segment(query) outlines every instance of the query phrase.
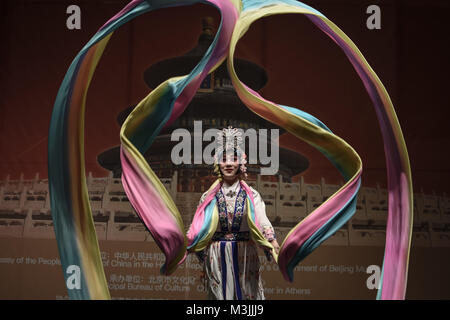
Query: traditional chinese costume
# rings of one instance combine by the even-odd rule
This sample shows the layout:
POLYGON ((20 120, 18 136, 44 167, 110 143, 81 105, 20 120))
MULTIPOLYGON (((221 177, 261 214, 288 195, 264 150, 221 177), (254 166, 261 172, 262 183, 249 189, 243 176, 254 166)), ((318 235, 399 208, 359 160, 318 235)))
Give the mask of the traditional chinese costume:
MULTIPOLYGON (((211 241, 199 255, 204 264, 205 283, 209 299, 228 300, 233 299, 242 300, 260 300, 265 299, 260 270, 260 263, 257 246, 250 236, 250 231, 248 223, 247 192, 240 181, 236 180, 231 186, 225 180, 215 195, 215 203, 219 217, 216 230, 211 241)), ((256 218, 259 223, 261 232, 268 241, 272 241, 274 237, 274 230, 266 215, 264 202, 259 193, 254 189, 249 187, 252 193, 256 218)), ((201 197, 199 205, 203 203, 208 192, 205 192, 201 197)))

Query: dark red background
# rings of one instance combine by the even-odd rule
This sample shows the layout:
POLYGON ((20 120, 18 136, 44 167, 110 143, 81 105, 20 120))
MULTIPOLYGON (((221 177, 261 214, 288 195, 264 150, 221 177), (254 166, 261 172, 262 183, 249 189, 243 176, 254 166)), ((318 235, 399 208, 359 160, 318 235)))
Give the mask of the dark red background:
MULTIPOLYGON (((415 193, 423 189, 426 194, 449 192, 450 173, 447 164, 449 152, 447 148, 448 128, 447 109, 449 105, 447 76, 450 72, 447 20, 449 1, 361 1, 351 0, 333 1, 303 1, 316 8, 336 24, 354 41, 382 81, 391 97, 404 135, 410 158, 415 193), (366 25, 366 7, 376 3, 381 7, 382 30, 367 30, 366 25)), ((54 100, 65 73, 74 57, 102 25, 125 6, 129 1, 30 1, 2 1, 0 7, 1 39, 0 164, 0 180, 10 174, 10 179, 17 179, 22 172, 26 178, 32 178, 38 172, 43 179, 47 176, 47 135, 54 100), (75 3, 81 7, 81 30, 67 30, 66 25, 66 7, 75 3)), ((270 17, 255 23, 238 45, 237 56, 256 62, 266 69, 270 81, 261 92, 264 97, 281 104, 298 107, 322 120, 333 132, 349 142, 363 159, 363 185, 387 187, 383 144, 373 106, 358 76, 344 54, 335 43, 304 17, 292 15, 270 17)), ((93 79, 87 99, 86 126, 86 168, 96 176, 106 176, 108 172, 97 164, 96 158, 99 153, 119 143, 119 126, 116 121, 117 114, 127 107, 140 101, 149 91, 143 80, 143 71, 157 61, 184 54, 196 44, 201 28, 201 19, 205 16, 213 16, 217 24, 220 18, 215 8, 204 5, 159 10, 139 17, 117 30, 107 46, 93 79)), ((296 140, 294 147, 310 159, 311 167, 303 174, 307 183, 317 183, 322 176, 329 183, 339 183, 342 179, 326 158, 310 146, 296 140)), ((283 143, 292 144, 292 139, 285 137, 283 143)))

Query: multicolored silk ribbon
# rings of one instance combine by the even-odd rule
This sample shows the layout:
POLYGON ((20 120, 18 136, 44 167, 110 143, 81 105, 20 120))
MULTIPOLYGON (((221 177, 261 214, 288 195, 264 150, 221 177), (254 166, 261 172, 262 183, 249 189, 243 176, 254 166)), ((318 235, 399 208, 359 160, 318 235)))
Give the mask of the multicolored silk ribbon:
POLYGON ((188 75, 169 79, 162 83, 138 104, 125 121, 120 132, 121 144, 120 154, 123 172, 122 180, 125 191, 132 205, 167 258, 160 272, 169 276, 184 259, 187 253, 202 250, 211 239, 217 217, 214 195, 218 181, 211 186, 207 197, 197 211, 187 236, 179 211, 172 198, 143 156, 161 130, 175 121, 182 113, 192 99, 204 78, 227 59, 229 73, 236 91, 241 99, 250 110, 313 146, 325 155, 341 173, 346 182, 343 186, 290 231, 283 242, 278 257, 273 251, 273 246, 263 238, 254 215, 254 205, 250 196, 247 200, 252 238, 262 246, 271 250, 285 279, 293 282, 294 267, 350 219, 356 210, 356 197, 361 184, 362 162, 355 150, 342 139, 331 132, 321 121, 297 108, 280 105, 265 99, 241 82, 234 69, 233 58, 237 43, 254 22, 269 15, 298 13, 306 16, 342 49, 360 77, 374 105, 383 137, 388 175, 389 209, 382 281, 378 299, 405 299, 412 226, 413 194, 410 168, 406 145, 390 98, 382 83, 353 42, 334 24, 320 12, 300 2, 289 0, 186 0, 134 0, 104 24, 73 60, 64 78, 56 99, 50 125, 48 159, 50 197, 55 232, 66 282, 71 282, 70 265, 80 268, 81 286, 68 286, 69 297, 73 299, 110 299, 109 292, 100 254, 86 184, 84 162, 84 121, 86 94, 97 64, 114 30, 143 13, 160 8, 189 5, 200 2, 214 6, 221 13, 221 22, 213 42, 199 63, 188 75))

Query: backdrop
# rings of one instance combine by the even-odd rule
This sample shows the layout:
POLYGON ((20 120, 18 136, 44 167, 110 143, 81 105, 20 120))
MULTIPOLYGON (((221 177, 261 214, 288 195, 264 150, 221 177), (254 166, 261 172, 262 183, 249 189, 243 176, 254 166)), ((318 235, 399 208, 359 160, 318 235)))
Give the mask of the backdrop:
MULTIPOLYGON (((24 181, 44 182, 47 177, 47 147, 50 118, 57 91, 71 61, 101 25, 125 6, 129 1, 2 1, 0 5, 2 47, 0 51, 0 170, 1 192, 0 211, 2 223, 0 227, 0 299, 62 299, 66 294, 55 241, 51 239, 31 238, 24 233, 28 209, 24 202, 24 181), (72 4, 79 6, 81 14, 81 28, 70 30, 66 23, 71 14, 65 11, 72 4), (23 219, 22 233, 14 231, 14 221, 23 219)), ((449 29, 445 22, 449 2, 416 0, 400 1, 312 0, 304 2, 321 11, 354 41, 384 84, 392 99, 407 145, 411 164, 414 192, 428 200, 417 206, 417 214, 424 216, 414 230, 428 234, 428 244, 412 247, 407 297, 423 299, 450 298, 448 269, 450 248, 445 237, 450 228, 447 218, 449 188, 447 110, 449 103, 447 92, 450 48, 446 45, 449 29), (366 24, 368 18, 367 7, 375 3, 381 8, 381 29, 370 30, 366 24), (424 210, 439 210, 439 217, 427 220, 424 210), (438 232, 441 240, 432 242, 438 232)), ((383 145, 373 106, 359 78, 342 51, 326 36, 304 17, 285 15, 269 17, 255 23, 238 45, 236 56, 261 65, 267 71, 268 81, 260 93, 268 99, 285 105, 298 106, 321 120, 336 134, 348 142, 359 154, 363 162, 362 187, 385 189, 387 181, 383 145), (286 52, 281 60, 275 52, 286 52)), ((87 98, 85 138, 86 169, 95 178, 108 177, 109 172, 98 164, 97 155, 119 143, 119 125, 116 119, 120 112, 141 100, 150 91, 143 80, 144 69, 159 61, 184 54, 197 44, 202 18, 210 15, 218 25, 220 18, 216 10, 206 5, 159 10, 142 15, 117 30, 106 49, 94 75, 87 98)), ((382 263, 383 245, 353 244, 349 240, 345 245, 333 244, 322 246, 300 265, 293 284, 285 283, 273 264, 267 264, 262 256, 268 299, 374 299, 377 291, 368 288, 366 267, 382 263)), ((200 299, 204 296, 195 258, 176 273, 176 277, 161 277, 158 273, 161 256, 152 240, 101 240, 100 245, 112 297, 200 299)), ((292 179, 319 186, 324 178, 331 185, 341 184, 340 174, 317 150, 286 135, 281 138, 281 145, 299 152, 309 160, 309 169, 292 179)), ((46 207, 45 203, 36 212, 30 211, 36 218, 46 207)))

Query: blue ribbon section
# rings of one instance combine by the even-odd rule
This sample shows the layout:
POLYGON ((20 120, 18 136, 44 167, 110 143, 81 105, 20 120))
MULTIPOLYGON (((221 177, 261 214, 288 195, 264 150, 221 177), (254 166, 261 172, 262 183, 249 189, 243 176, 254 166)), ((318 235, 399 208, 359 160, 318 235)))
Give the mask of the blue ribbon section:
POLYGON ((238 251, 237 244, 234 240, 232 243, 233 264, 234 272, 235 288, 238 300, 242 300, 242 296, 240 284, 239 273, 238 255, 238 251))

